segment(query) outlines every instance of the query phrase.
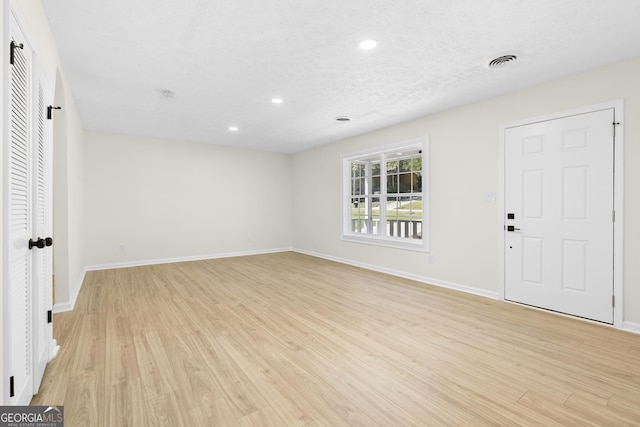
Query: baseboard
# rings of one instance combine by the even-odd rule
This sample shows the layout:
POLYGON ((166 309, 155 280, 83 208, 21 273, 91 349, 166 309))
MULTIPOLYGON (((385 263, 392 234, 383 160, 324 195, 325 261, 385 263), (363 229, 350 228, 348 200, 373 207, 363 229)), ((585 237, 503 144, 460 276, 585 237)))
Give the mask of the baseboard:
POLYGON ((51 341, 51 345, 49 361, 53 360, 57 355, 60 349, 60 347, 57 343, 57 341, 56 339, 52 339, 51 341))
POLYGON ((458 291, 496 300, 499 299, 499 292, 489 291, 468 286, 440 280, 420 275, 411 274, 403 271, 385 268, 370 264, 362 263, 347 259, 340 258, 320 253, 294 248, 292 251, 303 254, 362 268, 412 280, 427 284, 458 291))
POLYGON ((135 261, 119 263, 95 265, 85 267, 85 271, 93 271, 143 266, 194 261, 225 258, 258 255, 273 253, 286 252, 292 251, 292 248, 275 248, 277 249, 272 249, 252 251, 230 252, 214 254, 170 258, 149 260, 135 261))
POLYGON ((622 325, 622 329, 626 331, 631 332, 636 334, 640 334, 640 324, 632 322, 624 321, 622 325))
POLYGON ((84 280, 88 268, 84 268, 81 273, 80 276, 76 282, 76 285, 72 294, 71 298, 69 302, 62 303, 58 303, 54 304, 53 309, 53 314, 72 311, 74 307, 76 302, 84 280))

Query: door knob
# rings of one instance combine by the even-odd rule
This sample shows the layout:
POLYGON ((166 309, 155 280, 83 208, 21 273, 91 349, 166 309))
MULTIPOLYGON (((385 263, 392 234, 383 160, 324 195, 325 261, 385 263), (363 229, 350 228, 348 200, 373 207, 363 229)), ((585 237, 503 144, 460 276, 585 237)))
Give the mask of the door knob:
POLYGON ((53 239, 51 237, 47 237, 43 240, 45 241, 45 246, 49 247, 53 245, 53 239))
POLYGON ((31 249, 34 247, 40 248, 44 248, 45 246, 45 240, 41 238, 38 237, 36 241, 35 241, 32 239, 29 240, 29 249, 31 249))
POLYGON ((515 228, 515 226, 510 225, 508 226, 507 227, 507 231, 512 232, 521 230, 519 228, 515 228))

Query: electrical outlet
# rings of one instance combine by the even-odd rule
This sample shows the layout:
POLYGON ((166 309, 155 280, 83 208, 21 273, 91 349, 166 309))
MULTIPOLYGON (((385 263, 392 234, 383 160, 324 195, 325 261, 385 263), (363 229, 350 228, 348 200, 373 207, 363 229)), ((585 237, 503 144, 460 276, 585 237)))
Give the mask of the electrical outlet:
POLYGON ((120 244, 119 247, 119 251, 121 252, 125 252, 126 250, 126 248, 124 244, 120 244))
POLYGON ((434 257, 433 255, 429 255, 428 258, 428 262, 431 264, 435 263, 434 262, 434 257))

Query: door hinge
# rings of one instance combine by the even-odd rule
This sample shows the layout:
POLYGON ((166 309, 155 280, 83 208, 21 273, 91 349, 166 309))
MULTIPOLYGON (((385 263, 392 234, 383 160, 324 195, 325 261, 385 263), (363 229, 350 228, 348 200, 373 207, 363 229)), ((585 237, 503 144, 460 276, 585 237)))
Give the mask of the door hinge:
POLYGON ((614 122, 612 123, 613 125, 613 135, 614 139, 616 135, 616 126, 619 126, 620 124, 620 122, 614 122))
POLYGON ((612 307, 615 307, 615 295, 612 295, 612 307))
POLYGON ((52 120, 52 110, 59 110, 62 108, 59 106, 51 106, 51 105, 47 107, 47 118, 48 120, 52 120))
POLYGON ((615 222, 616 218, 616 212, 614 209, 612 212, 612 222, 615 222))
POLYGON ((10 43, 10 65, 13 65, 15 61, 15 49, 18 48, 22 49, 24 48, 24 44, 20 43, 16 43, 13 39, 10 43))
POLYGON ((10 380, 9 389, 10 396, 8 397, 13 397, 15 396, 14 381, 14 376, 12 376, 8 379, 10 380))
POLYGON ((47 323, 52 323, 52 310, 48 310, 47 315, 47 323))

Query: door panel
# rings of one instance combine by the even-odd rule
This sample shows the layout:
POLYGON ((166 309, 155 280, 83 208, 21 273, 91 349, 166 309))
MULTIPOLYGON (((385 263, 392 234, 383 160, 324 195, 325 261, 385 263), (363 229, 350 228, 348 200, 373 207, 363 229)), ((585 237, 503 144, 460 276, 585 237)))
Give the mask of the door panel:
POLYGON ((31 333, 32 329, 32 259, 28 244, 29 240, 32 236, 32 197, 31 176, 32 172, 31 143, 31 115, 32 103, 30 98, 31 88, 32 54, 13 16, 11 16, 11 39, 24 47, 14 49, 14 63, 10 66, 9 115, 9 134, 7 163, 8 199, 8 227, 6 252, 9 268, 7 287, 10 303, 9 316, 4 318, 8 336, 5 342, 9 345, 8 358, 5 362, 5 368, 8 376, 13 378, 14 395, 8 399, 10 404, 23 405, 30 403, 33 392, 31 333))
MULTIPOLYGON (((36 83, 35 144, 33 164, 34 198, 33 208, 34 214, 33 235, 37 238, 43 238, 51 236, 51 199, 50 154, 51 122, 46 118, 50 97, 46 76, 42 71, 38 76, 36 83)), ((48 311, 52 309, 52 247, 46 247, 32 250, 33 266, 34 312, 33 344, 34 362, 34 385, 33 394, 37 394, 50 354, 50 346, 52 339, 52 328, 48 321, 48 311)))
POLYGON ((588 241, 563 240, 562 255, 562 287, 565 289, 584 292, 587 292, 587 275, 588 241))
POLYGON ((532 284, 543 284, 543 239, 535 237, 523 237, 522 242, 522 257, 523 261, 522 268, 522 281, 532 284))
POLYGON ((514 229, 505 233, 505 299, 613 324, 613 184, 614 145, 613 136, 614 108, 600 111, 509 128, 505 132, 505 213, 513 213, 515 218, 505 220, 514 229))

